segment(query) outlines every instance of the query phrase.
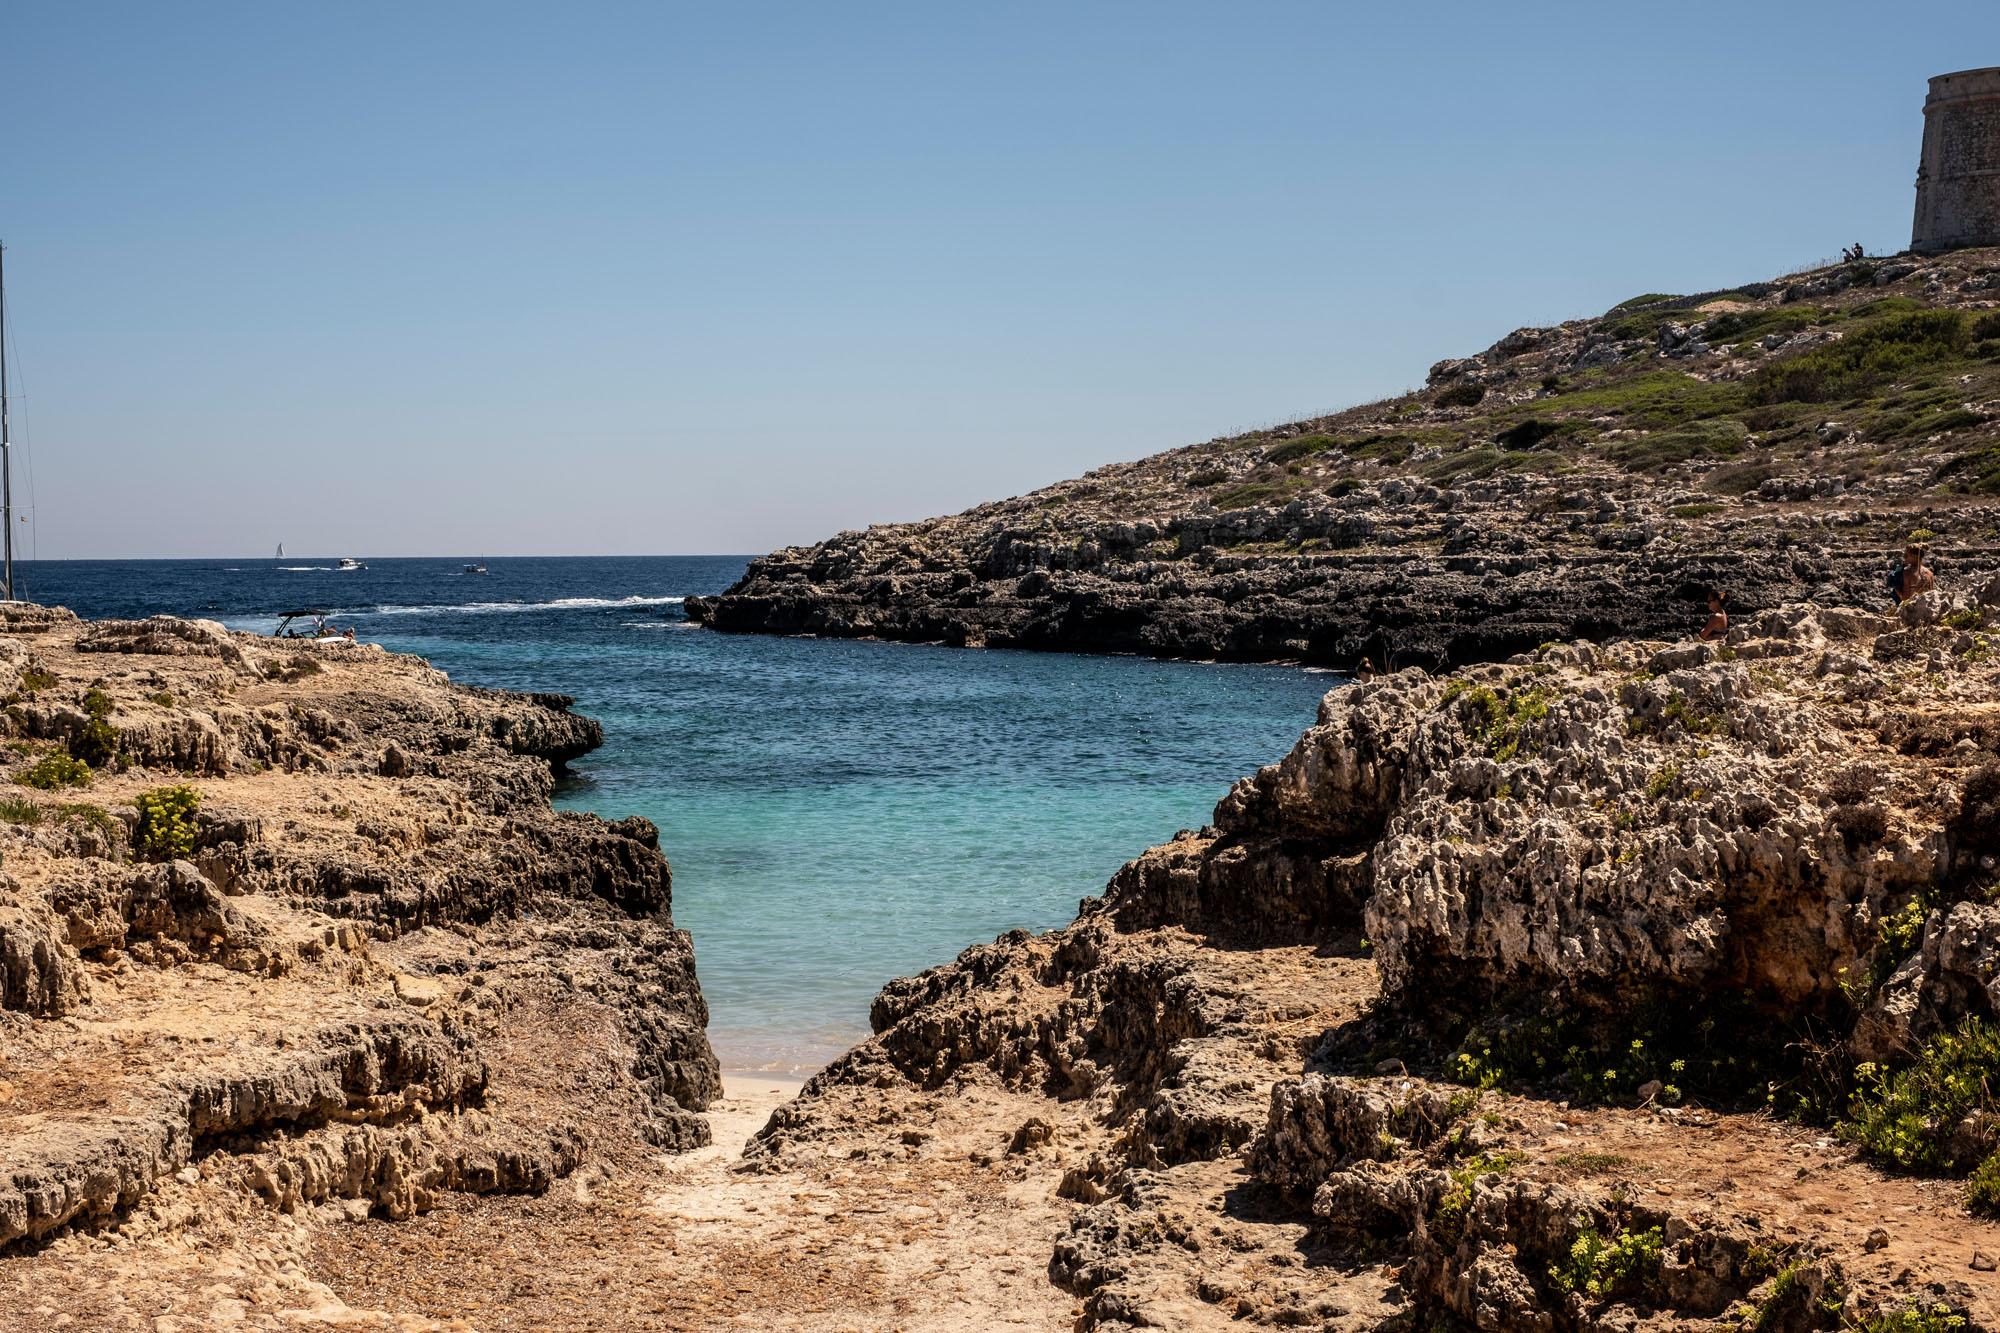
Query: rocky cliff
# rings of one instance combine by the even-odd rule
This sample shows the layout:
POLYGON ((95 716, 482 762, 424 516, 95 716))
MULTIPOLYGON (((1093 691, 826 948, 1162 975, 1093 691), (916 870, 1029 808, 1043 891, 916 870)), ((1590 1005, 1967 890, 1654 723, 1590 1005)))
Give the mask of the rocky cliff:
POLYGON ((890 1173, 936 1157, 965 1157, 1021 1200, 1044 1200, 1047 1275, 1079 1300, 1078 1327, 1201 1329, 1257 1324, 1335 1329, 2000 1329, 2000 923, 2000 712, 2000 581, 1980 593, 1919 598, 1895 618, 1795 604, 1743 619, 1723 643, 1569 642, 1440 678, 1415 669, 1333 692, 1291 754, 1232 789, 1212 823, 1132 861, 1066 930, 1008 936, 881 993, 873 1039, 821 1074, 761 1132, 746 1160, 767 1171, 861 1153, 890 1173))
POLYGON ((63 611, 0 607, 0 683, 10 778, 0 802, 0 1247, 0 1305, 26 1328, 52 1262, 89 1326, 126 1315, 84 1295, 145 1290, 115 1252, 199 1224, 251 1232, 303 1208, 407 1219, 458 1193, 540 1193, 584 1162, 705 1144, 704 1110, 720 1086, 688 938, 672 926, 669 869, 653 827, 552 811, 554 772, 602 742, 598 724, 571 713, 569 698, 461 688, 421 661, 350 643, 258 639, 195 620, 83 623, 63 611))
POLYGON ((1554 639, 1676 635, 1701 622, 1706 588, 1721 584, 1746 611, 1802 600, 1885 607, 1884 575, 1911 532, 1930 531, 1941 571, 1960 578, 1995 566, 2000 547, 2000 250, 1854 263, 1714 293, 1639 296, 1601 317, 1512 332, 1480 354, 1435 365, 1423 390, 1349 411, 1171 451, 945 518, 872 528, 762 557, 720 598, 689 600, 687 615, 719 629, 1196 657, 1433 665, 1497 658, 1554 639))

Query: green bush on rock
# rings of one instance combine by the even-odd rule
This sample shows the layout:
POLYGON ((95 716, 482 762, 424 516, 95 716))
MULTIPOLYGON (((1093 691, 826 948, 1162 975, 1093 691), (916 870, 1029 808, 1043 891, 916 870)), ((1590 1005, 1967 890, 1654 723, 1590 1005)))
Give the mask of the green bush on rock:
POLYGON ((67 787, 88 787, 92 780, 92 769, 88 763, 61 752, 49 752, 15 776, 18 784, 40 790, 57 790, 67 787))
POLYGON ((1856 1066, 1856 1088, 1839 1132, 1872 1156, 1907 1170, 1946 1175, 1969 1174, 1968 1199, 1973 1206, 2000 1215, 2000 1147, 1987 1136, 1961 1132, 1961 1126, 2000 1118, 2000 1026, 1972 1017, 1952 1031, 1932 1037, 1909 1066, 1891 1071, 1871 1062, 1856 1066))
POLYGON ((197 829, 196 818, 201 794, 191 786, 177 785, 151 789, 139 794, 135 802, 139 815, 136 842, 138 853, 147 859, 169 860, 192 854, 197 829))
POLYGON ((1582 1220, 1565 1258, 1550 1267, 1550 1283, 1559 1293, 1579 1292, 1593 1299, 1607 1299, 1653 1292, 1660 1286, 1664 1245, 1663 1228, 1656 1226, 1643 1231, 1624 1231, 1607 1241, 1595 1228, 1582 1220))

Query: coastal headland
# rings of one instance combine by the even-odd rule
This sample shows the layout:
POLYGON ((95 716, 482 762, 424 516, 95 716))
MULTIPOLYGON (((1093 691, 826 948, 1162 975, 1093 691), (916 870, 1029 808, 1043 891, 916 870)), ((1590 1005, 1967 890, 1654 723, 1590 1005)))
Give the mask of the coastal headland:
POLYGON ((721 597, 689 601, 688 616, 719 629, 1199 658, 1427 667, 1490 660, 1554 639, 1675 636, 1700 623, 1707 588, 1720 585, 1743 610, 1814 598, 1828 605, 1882 606, 1892 556, 1911 531, 1937 531, 1941 566, 1990 567, 2000 544, 2000 249, 1864 260, 1694 295, 1642 294, 1598 317, 1514 330, 1482 352, 1436 363, 1421 390, 1344 411, 1180 448, 945 517, 873 527, 763 556, 721 597))

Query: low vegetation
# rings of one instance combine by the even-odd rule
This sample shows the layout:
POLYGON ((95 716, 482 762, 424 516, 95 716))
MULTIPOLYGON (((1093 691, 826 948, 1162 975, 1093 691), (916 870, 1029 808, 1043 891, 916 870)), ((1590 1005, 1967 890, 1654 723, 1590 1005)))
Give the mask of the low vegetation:
POLYGON ((200 793, 189 785, 176 785, 150 789, 139 794, 135 801, 138 813, 135 847, 141 857, 151 860, 169 860, 190 855, 194 849, 198 826, 196 817, 200 803, 200 793))
POLYGON ((1642 1231, 1625 1230, 1608 1239, 1587 1223, 1580 1225, 1566 1255, 1549 1269, 1550 1285, 1560 1294, 1580 1293, 1595 1301, 1645 1295, 1655 1292, 1660 1288, 1665 1240, 1662 1228, 1656 1226, 1642 1231))
POLYGON ((1972 1017, 1953 1030, 1932 1037, 1909 1065, 1895 1070, 1867 1062, 1855 1068, 1856 1087, 1839 1132, 1876 1159, 1909 1171, 1968 1177, 1968 1202, 1979 1211, 2000 1216, 2000 1074, 2000 1026, 1972 1017), (1984 1133, 1964 1131, 1965 1125, 1988 1125, 1984 1133))
POLYGON ((33 763, 15 775, 15 781, 21 785, 40 790, 54 791, 69 787, 87 787, 92 783, 93 773, 88 763, 61 752, 52 751, 44 754, 33 763))

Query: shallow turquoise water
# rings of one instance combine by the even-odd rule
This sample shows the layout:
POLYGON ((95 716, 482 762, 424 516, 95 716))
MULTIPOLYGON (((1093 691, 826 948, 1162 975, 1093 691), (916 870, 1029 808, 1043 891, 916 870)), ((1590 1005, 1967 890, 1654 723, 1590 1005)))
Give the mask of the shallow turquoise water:
POLYGON ((265 628, 288 603, 328 605, 364 637, 425 656, 465 682, 567 691, 607 727, 606 747, 581 761, 558 802, 614 818, 637 813, 658 823, 675 872, 675 918, 693 934, 717 1050, 729 1068, 812 1069, 866 1034, 867 1002, 886 979, 938 963, 1007 929, 1058 926, 1128 858, 1182 828, 1201 826, 1231 781, 1286 751, 1336 677, 1296 669, 722 635, 687 626, 674 599, 726 586, 742 559, 489 560, 490 578, 461 577, 457 561, 377 561, 354 575, 320 568, 332 561, 91 564, 38 566, 36 595, 96 615, 160 610, 216 616, 244 628, 265 628))

